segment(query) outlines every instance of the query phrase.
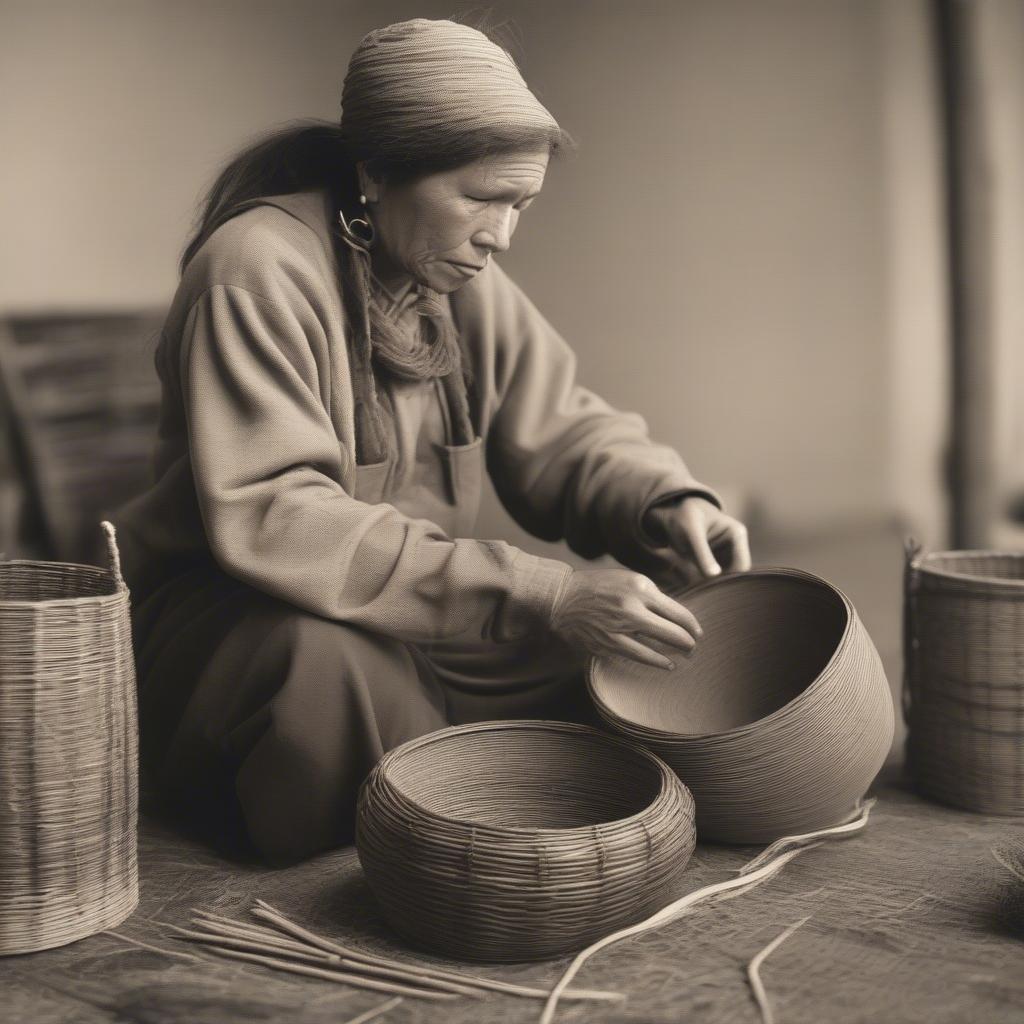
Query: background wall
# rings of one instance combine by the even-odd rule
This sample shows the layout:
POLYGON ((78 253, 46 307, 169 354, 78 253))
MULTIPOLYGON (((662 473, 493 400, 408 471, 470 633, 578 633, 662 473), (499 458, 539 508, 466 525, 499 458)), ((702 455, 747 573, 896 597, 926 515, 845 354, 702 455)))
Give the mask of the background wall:
MULTIPOLYGON (((943 516, 938 471, 943 425, 941 262, 937 169, 930 159, 935 129, 925 0, 704 0, 620 3, 495 1, 489 20, 508 21, 527 80, 579 143, 579 152, 556 165, 503 263, 577 350, 581 380, 614 404, 643 412, 655 437, 677 446, 699 477, 725 490, 737 512, 779 529, 806 531, 901 514, 937 544, 943 516)), ((306 116, 334 118, 347 56, 365 30, 403 17, 450 15, 452 2, 265 2, 9 1, 0 4, 0 94, 7 140, 2 194, 5 249, 0 284, 0 309, 119 308, 165 304, 175 285, 175 265, 200 191, 226 156, 250 136, 279 121, 306 116)), ((546 551, 506 521, 491 495, 480 530, 546 551)))

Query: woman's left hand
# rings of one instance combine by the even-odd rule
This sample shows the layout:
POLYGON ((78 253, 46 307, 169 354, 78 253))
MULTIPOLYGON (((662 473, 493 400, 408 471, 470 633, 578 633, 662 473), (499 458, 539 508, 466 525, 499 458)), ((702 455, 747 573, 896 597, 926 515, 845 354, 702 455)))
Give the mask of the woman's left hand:
POLYGON ((724 570, 745 571, 751 568, 751 558, 746 527, 741 522, 725 513, 711 502, 701 496, 691 496, 679 501, 652 506, 646 514, 667 538, 668 545, 681 562, 678 567, 682 575, 692 578, 694 567, 705 577, 718 575, 724 570))

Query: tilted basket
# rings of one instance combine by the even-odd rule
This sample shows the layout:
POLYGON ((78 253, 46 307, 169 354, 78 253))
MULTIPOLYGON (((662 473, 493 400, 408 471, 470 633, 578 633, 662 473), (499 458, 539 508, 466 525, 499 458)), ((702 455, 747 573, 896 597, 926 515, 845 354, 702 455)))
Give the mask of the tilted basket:
POLYGON ((693 654, 671 671, 616 657, 591 658, 588 673, 589 690, 600 715, 613 729, 641 743, 663 758, 689 787, 696 802, 698 835, 702 841, 761 843, 835 823, 852 811, 885 761, 894 735, 894 712, 891 694, 877 651, 848 598, 824 580, 796 569, 773 568, 713 577, 675 596, 696 615, 704 633, 693 654))
POLYGON ((111 569, 44 561, 0 560, 0 954, 21 953, 60 945, 117 925, 132 912, 138 901, 137 854, 137 740, 135 678, 129 616, 129 594, 121 574, 112 525, 106 523, 111 569))
POLYGON ((370 886, 392 927, 412 943, 437 953, 462 959, 511 962, 549 958, 576 950, 622 926, 637 922, 680 895, 684 869, 694 848, 693 802, 689 793, 667 766, 638 746, 586 726, 559 722, 501 721, 447 728, 411 741, 384 755, 362 787, 357 814, 357 851, 370 886))
POLYGON ((923 555, 912 541, 907 547, 905 565, 904 636, 904 715, 908 726, 907 764, 920 792, 942 802, 985 813, 1024 815, 1024 553, 989 551, 948 551, 923 555))

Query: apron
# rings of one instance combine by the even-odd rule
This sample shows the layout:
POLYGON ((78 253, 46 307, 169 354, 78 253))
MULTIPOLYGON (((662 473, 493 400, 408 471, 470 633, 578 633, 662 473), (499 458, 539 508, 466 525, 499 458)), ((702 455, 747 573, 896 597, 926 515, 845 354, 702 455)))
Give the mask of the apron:
MULTIPOLYGON (((379 397, 394 423, 396 445, 382 462, 356 466, 354 497, 369 504, 388 503, 409 517, 426 519, 440 527, 452 539, 473 537, 486 473, 484 440, 479 434, 468 444, 454 445, 451 416, 443 386, 437 378, 422 382, 386 381, 379 387, 379 397)), ((584 684, 586 654, 574 650, 550 633, 540 631, 534 635, 506 643, 469 639, 441 640, 417 644, 447 690, 449 719, 455 724, 474 720, 533 716, 536 709, 567 701, 574 717, 592 720, 584 684)))
POLYGON ((424 518, 436 524, 451 538, 472 536, 479 509, 483 479, 483 440, 479 435, 469 444, 454 445, 450 412, 443 386, 437 377, 422 383, 390 380, 380 388, 379 393, 394 422, 397 444, 382 462, 356 466, 354 497, 369 504, 388 503, 412 518, 424 518))

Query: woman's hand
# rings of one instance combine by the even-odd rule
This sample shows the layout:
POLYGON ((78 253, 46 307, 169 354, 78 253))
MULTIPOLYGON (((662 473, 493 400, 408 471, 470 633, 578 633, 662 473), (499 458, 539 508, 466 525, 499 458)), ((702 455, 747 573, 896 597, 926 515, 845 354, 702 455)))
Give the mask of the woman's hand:
POLYGON ((648 645, 653 641, 663 644, 673 651, 688 656, 703 633, 694 615, 682 605, 664 593, 647 576, 625 569, 574 570, 559 595, 551 619, 553 632, 574 647, 580 647, 594 655, 615 655, 662 668, 674 668, 672 659, 648 645))
POLYGON ((746 527, 739 521, 723 512, 711 502, 701 496, 691 496, 678 501, 653 506, 646 512, 655 533, 664 535, 673 554, 678 560, 677 568, 687 582, 694 582, 695 569, 705 577, 717 575, 724 569, 735 571, 746 571, 752 566, 746 527))

